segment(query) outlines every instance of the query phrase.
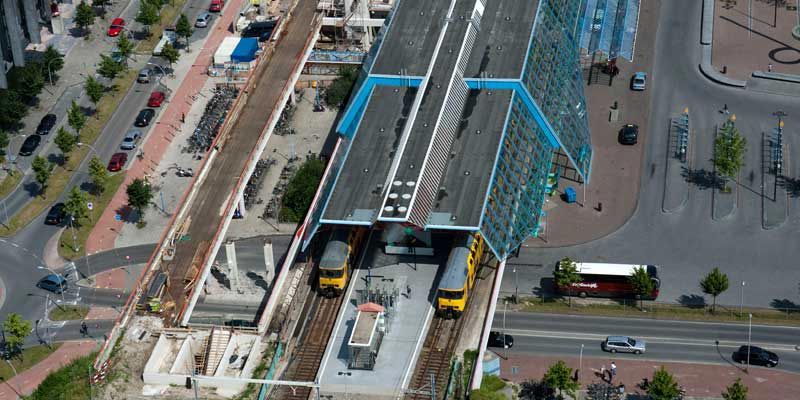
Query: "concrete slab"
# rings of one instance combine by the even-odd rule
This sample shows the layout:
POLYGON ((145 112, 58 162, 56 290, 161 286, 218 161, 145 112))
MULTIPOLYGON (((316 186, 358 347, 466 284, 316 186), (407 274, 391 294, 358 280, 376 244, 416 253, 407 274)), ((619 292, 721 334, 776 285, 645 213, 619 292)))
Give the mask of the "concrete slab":
POLYGON ((323 359, 318 377, 321 385, 320 394, 338 397, 346 395, 373 396, 399 396, 412 375, 417 352, 421 349, 434 310, 431 301, 435 290, 439 268, 447 254, 443 251, 435 257, 401 257, 384 255, 381 249, 373 248, 371 257, 366 257, 364 265, 371 264, 371 270, 363 269, 357 270, 352 278, 347 300, 341 312, 327 351, 323 359), (366 275, 371 275, 372 288, 382 287, 388 290, 395 287, 402 293, 394 307, 387 307, 388 332, 384 337, 373 370, 348 370, 348 350, 347 346, 357 314, 356 307, 361 302, 362 294, 366 289, 366 275))

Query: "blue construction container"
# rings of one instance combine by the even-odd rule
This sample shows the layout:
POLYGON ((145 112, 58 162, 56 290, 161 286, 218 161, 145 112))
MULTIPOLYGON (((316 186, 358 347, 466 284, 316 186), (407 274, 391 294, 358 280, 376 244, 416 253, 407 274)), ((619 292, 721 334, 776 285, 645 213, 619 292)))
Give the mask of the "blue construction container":
POLYGON ((572 203, 576 202, 577 197, 575 189, 571 187, 567 187, 564 193, 565 201, 568 203, 572 203))

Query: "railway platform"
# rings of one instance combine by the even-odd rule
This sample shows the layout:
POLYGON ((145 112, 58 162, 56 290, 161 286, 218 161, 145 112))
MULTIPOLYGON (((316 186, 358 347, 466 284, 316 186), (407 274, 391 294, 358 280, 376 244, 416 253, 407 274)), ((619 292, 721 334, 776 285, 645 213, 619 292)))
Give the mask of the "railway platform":
POLYGON ((411 380, 417 358, 434 314, 433 303, 436 285, 447 256, 447 251, 438 251, 434 257, 385 255, 381 248, 371 247, 365 258, 361 268, 355 271, 342 306, 319 370, 320 395, 332 399, 363 398, 396 398, 402 394, 411 380), (358 313, 358 306, 370 301, 381 304, 385 309, 385 330, 372 369, 357 369, 349 367, 359 363, 351 363, 352 353, 348 346, 358 313))

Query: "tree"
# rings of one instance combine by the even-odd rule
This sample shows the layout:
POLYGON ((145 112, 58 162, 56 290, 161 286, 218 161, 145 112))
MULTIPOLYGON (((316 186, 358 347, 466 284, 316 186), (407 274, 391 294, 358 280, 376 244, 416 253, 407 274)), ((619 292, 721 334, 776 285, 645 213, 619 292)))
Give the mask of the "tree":
MULTIPOLYGON (((85 81, 84 86, 85 91, 96 108, 98 103, 104 94, 105 88, 101 83, 92 76, 88 76, 85 81)), ((98 119, 100 115, 96 113, 98 119)))
POLYGON ((568 290, 569 305, 571 306, 571 298, 573 285, 581 281, 581 277, 578 273, 576 263, 568 257, 566 257, 559 261, 558 267, 554 272, 554 278, 555 282, 558 287, 566 287, 568 290))
POLYGON ((15 313, 9 313, 3 324, 3 331, 6 359, 11 358, 8 356, 19 354, 25 339, 31 330, 31 323, 15 313))
POLYGON ((75 132, 76 136, 76 141, 80 141, 80 132, 86 123, 86 116, 83 111, 73 99, 70 109, 68 111, 68 124, 72 127, 75 132))
POLYGON ((151 2, 146 1, 142 1, 140 4, 139 11, 134 21, 141 23, 145 27, 145 31, 148 36, 150 35, 150 26, 158 22, 160 18, 159 15, 159 8, 151 2))
POLYGON ((74 22, 87 36, 87 39, 90 31, 88 28, 93 25, 95 20, 96 14, 93 8, 84 1, 80 1, 82 2, 77 6, 76 11, 74 22))
POLYGON ((728 278, 726 274, 722 273, 716 266, 712 271, 705 276, 700 282, 700 286, 703 292, 712 296, 713 298, 712 313, 715 313, 716 301, 717 296, 727 290, 729 286, 728 278))
POLYGON ((179 51, 170 43, 166 43, 162 49, 160 56, 161 56, 167 60, 171 69, 173 63, 177 62, 180 57, 179 51))
POLYGON ((629 277, 629 281, 633 287, 636 294, 640 302, 640 309, 643 309, 643 298, 651 294, 655 288, 654 282, 644 267, 635 267, 633 274, 629 277))
POLYGON ((724 123, 715 139, 714 154, 713 162, 717 173, 723 177, 724 181, 724 190, 728 191, 728 180, 736 177, 741 169, 744 165, 744 156, 746 149, 746 139, 742 137, 735 125, 735 116, 732 116, 729 120, 724 123))
POLYGON ((741 382, 741 378, 737 378, 735 382, 726 388, 725 392, 722 393, 722 397, 726 400, 747 400, 748 387, 741 382))
POLYGON ((127 35, 121 34, 117 42, 117 48, 119 53, 123 59, 123 65, 127 65, 128 58, 132 55, 134 50, 135 44, 129 39, 128 39, 127 35))
POLYGON ((42 63, 43 67, 42 70, 43 78, 51 81, 51 84, 58 80, 58 73, 64 66, 63 55, 59 52, 51 45, 49 45, 43 54, 42 63))
POLYGON ((109 56, 102 54, 100 54, 101 60, 99 64, 97 69, 97 73, 106 78, 112 80, 118 76, 124 69, 124 67, 122 63, 116 61, 109 56))
POLYGON ((74 148, 77 142, 77 138, 74 134, 70 134, 63 126, 59 128, 54 141, 60 151, 61 151, 64 162, 66 162, 69 158, 69 154, 74 148))
POLYGON ((354 84, 358 77, 358 69, 351 67, 341 68, 339 75, 326 89, 324 95, 325 103, 332 107, 339 108, 344 105, 345 105, 354 84))
POLYGON ((45 82, 42 73, 42 65, 35 62, 31 62, 22 67, 15 67, 10 70, 7 77, 10 89, 14 91, 20 95, 23 101, 29 102, 37 97, 41 92, 44 87, 45 82))
POLYGON ((193 28, 185 14, 181 14, 176 25, 176 33, 178 37, 184 37, 187 48, 189 44, 188 42, 189 38, 193 35, 193 28))
POLYGON ((19 126, 20 122, 28 113, 28 108, 20 98, 17 92, 13 90, 6 90, 0 89, 0 128, 7 129, 15 129, 19 126))
POLYGON ((87 217, 88 213, 88 206, 87 208, 88 198, 86 193, 80 190, 77 186, 73 186, 64 204, 64 209, 66 214, 71 216, 73 221, 76 225, 80 225, 81 220, 87 217))
POLYGON ((109 175, 105 165, 103 163, 99 158, 95 156, 90 160, 89 167, 89 174, 92 181, 92 185, 95 193, 99 195, 104 192, 108 183, 109 175))
POLYGON ((559 397, 563 398, 563 394, 565 393, 574 398, 579 387, 579 383, 573 379, 573 369, 567 366, 563 361, 560 360, 549 367, 543 378, 543 382, 549 387, 558 391, 559 397))
POLYGON ((674 400, 680 397, 680 390, 677 383, 672 375, 662 366, 662 367, 654 372, 652 380, 648 386, 647 393, 652 400, 674 400))
POLYGON ((137 178, 129 184, 126 190, 128 197, 128 205, 137 211, 140 222, 144 215, 144 211, 149 205, 154 195, 150 184, 142 178, 137 178))
POLYGON ((52 173, 54 166, 53 164, 49 162, 41 156, 36 156, 32 162, 31 166, 35 176, 35 180, 40 184, 41 188, 41 192, 43 196, 44 196, 48 181, 52 173))

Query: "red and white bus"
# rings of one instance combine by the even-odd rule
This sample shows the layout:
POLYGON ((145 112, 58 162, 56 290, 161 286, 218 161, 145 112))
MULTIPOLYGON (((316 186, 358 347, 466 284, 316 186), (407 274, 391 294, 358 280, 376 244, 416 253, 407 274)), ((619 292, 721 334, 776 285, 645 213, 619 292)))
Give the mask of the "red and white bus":
MULTIPOLYGON (((636 296, 633 286, 629 281, 636 268, 643 268, 654 282, 654 289, 649 296, 644 296, 643 300, 654 300, 658 296, 660 284, 658 273, 658 267, 654 265, 642 265, 595 263, 576 263, 577 271, 582 278, 580 282, 572 284, 571 290, 566 286, 557 286, 558 292, 563 295, 577 295, 581 297, 595 297, 632 298, 636 296)), ((560 264, 556 265, 557 271, 560 264)))

